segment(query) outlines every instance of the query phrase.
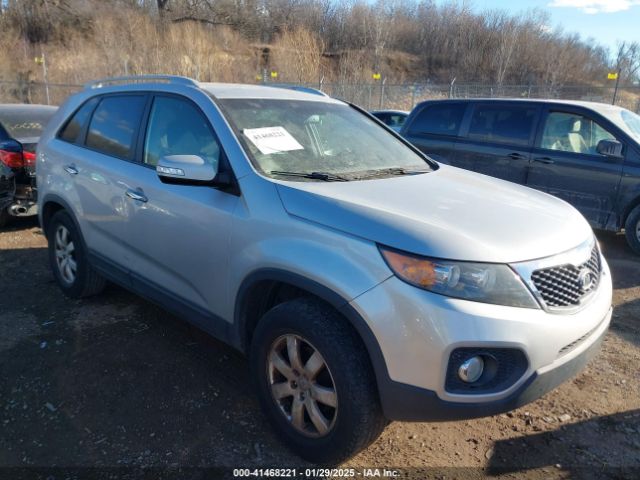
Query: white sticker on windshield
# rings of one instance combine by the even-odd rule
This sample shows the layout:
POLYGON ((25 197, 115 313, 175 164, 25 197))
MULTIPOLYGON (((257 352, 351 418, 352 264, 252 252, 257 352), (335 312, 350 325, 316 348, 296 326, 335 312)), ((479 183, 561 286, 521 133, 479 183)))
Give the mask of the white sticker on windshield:
POLYGON ((304 148, 284 127, 280 126, 271 127, 248 129, 243 130, 244 135, 259 149, 262 154, 269 154, 297 150, 303 150, 304 148))

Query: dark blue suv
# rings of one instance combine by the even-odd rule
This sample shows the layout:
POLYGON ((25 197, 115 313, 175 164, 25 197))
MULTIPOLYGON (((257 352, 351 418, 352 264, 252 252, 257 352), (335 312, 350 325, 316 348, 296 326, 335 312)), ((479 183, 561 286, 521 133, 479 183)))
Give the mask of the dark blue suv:
POLYGON ((636 252, 640 254, 640 116, 626 109, 601 103, 547 100, 474 99, 425 101, 416 106, 403 126, 401 134, 421 150, 441 162, 525 185, 560 197, 578 209, 590 223, 592 228, 617 232, 625 229, 628 242, 636 252))

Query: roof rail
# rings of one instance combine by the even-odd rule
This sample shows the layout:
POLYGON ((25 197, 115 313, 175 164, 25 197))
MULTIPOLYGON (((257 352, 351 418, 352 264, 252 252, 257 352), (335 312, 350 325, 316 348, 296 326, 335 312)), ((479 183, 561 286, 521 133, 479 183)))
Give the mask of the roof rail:
POLYGON ((197 87, 199 85, 197 81, 187 77, 172 75, 140 75, 138 76, 126 76, 105 78, 89 82, 85 84, 84 88, 89 89, 102 88, 108 85, 116 84, 137 83, 166 83, 197 87))

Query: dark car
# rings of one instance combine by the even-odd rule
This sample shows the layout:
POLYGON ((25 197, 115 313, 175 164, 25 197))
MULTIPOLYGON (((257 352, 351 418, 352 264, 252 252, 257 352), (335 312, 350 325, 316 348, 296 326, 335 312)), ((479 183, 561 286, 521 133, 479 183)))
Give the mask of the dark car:
POLYGON ((37 214, 37 192, 35 182, 35 174, 36 146, 42 131, 58 107, 42 105, 0 105, 0 227, 2 227, 11 216, 25 216, 37 214))
POLYGON ((475 100, 447 100, 427 101, 415 106, 400 133, 421 150, 436 160, 455 166, 525 185, 560 197, 578 209, 590 223, 593 228, 617 232, 625 229, 628 242, 636 252, 640 254, 640 116, 623 108, 599 103, 549 100, 536 100, 479 99, 475 100))
POLYGON ((388 126, 393 130, 399 133, 405 121, 409 114, 409 112, 400 110, 377 110, 369 112, 388 126))

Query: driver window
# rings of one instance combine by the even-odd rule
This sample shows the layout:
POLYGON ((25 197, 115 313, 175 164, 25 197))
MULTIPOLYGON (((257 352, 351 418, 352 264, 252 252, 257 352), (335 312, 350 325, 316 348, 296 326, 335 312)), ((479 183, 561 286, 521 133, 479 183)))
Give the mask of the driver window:
POLYGON ((615 137, 593 120, 578 114, 559 112, 553 112, 548 115, 544 129, 541 143, 541 147, 547 149, 575 153, 597 155, 597 145, 602 140, 609 140, 616 141, 615 137))
POLYGON ((156 97, 152 106, 145 140, 144 163, 155 167, 161 157, 171 155, 197 155, 216 167, 219 160, 220 148, 207 120, 197 108, 189 102, 174 97, 156 97))

